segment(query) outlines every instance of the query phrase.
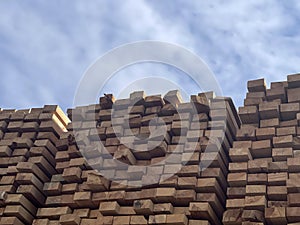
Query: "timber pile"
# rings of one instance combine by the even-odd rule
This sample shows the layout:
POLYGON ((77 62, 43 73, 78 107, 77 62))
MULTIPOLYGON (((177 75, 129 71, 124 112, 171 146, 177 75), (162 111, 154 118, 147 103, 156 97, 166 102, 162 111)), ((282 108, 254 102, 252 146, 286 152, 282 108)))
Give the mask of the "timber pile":
POLYGON ((36 108, 25 110, 1 110, 0 113, 0 225, 15 225, 32 224, 37 212, 38 208, 45 206, 45 202, 46 196, 43 190, 44 184, 50 180, 53 174, 57 173, 55 169, 56 165, 55 157, 57 150, 56 146, 61 135, 67 131, 66 127, 69 122, 68 118, 58 106, 52 105, 47 105, 42 108, 36 108))
POLYGON ((228 170, 228 153, 235 135, 240 125, 237 113, 230 98, 215 98, 212 93, 201 94, 190 97, 195 106, 196 111, 192 111, 192 103, 182 103, 178 91, 172 91, 163 96, 149 96, 145 97, 143 92, 133 92, 128 99, 114 100, 112 95, 106 95, 100 98, 100 104, 86 106, 68 110, 68 114, 73 122, 67 127, 69 131, 63 134, 56 145, 58 151, 55 157, 57 174, 52 175, 51 180, 44 183, 43 189, 46 199, 43 207, 39 207, 34 224, 93 225, 99 224, 112 225, 137 225, 150 224, 167 225, 222 224, 222 216, 226 202, 226 178, 228 170), (159 131, 163 129, 160 123, 165 124, 166 132, 162 140, 157 139, 162 136, 159 131), (97 148, 100 140, 107 151, 97 148), (140 140, 134 141, 134 137, 146 137, 147 141, 140 140), (123 163, 116 166, 116 160, 123 163), (153 144, 158 147, 151 150, 153 144), (139 146, 144 151, 136 150, 139 146), (158 133, 152 132, 154 128, 158 133))
POLYGON ((68 111, 68 118, 58 106, 47 105, 29 110, 0 110, 0 225, 142 225, 150 224, 167 225, 300 225, 300 74, 287 76, 287 81, 271 83, 271 88, 267 89, 264 79, 252 80, 248 82, 248 93, 238 115, 230 98, 216 97, 210 92, 193 95, 189 103, 183 103, 178 91, 170 91, 164 96, 145 96, 143 92, 133 92, 128 99, 115 100, 111 94, 101 97, 98 104, 77 107, 68 111))
POLYGON ((300 74, 287 76, 287 81, 271 83, 271 88, 267 89, 264 79, 261 79, 248 81, 248 91, 246 99, 244 101, 244 106, 239 108, 239 113, 242 123, 232 147, 229 152, 230 159, 229 172, 227 179, 228 185, 227 194, 226 211, 223 216, 223 221, 224 225, 261 225, 266 224, 271 225, 300 224, 300 142, 300 132, 299 128, 300 120, 300 74))

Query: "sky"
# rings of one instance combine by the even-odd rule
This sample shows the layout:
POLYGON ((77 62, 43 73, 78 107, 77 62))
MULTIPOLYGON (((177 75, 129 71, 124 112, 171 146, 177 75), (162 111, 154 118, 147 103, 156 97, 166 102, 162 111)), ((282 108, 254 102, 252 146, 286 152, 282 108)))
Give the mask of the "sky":
MULTIPOLYGON (((147 1, 137 0, 89 1, 63 0, 42 1, 30 0, 0 0, 0 108, 22 108, 41 107, 46 104, 58 104, 65 110, 73 106, 76 91, 87 69, 98 59, 109 51, 124 44, 146 40, 155 40, 182 46, 200 57, 207 65, 213 73, 222 90, 223 95, 232 97, 237 107, 242 105, 246 94, 247 80, 264 77, 267 83, 286 80, 286 75, 300 72, 300 2, 295 0, 285 1, 258 0, 244 1, 219 0, 213 1, 181 0, 157 0, 147 1)), ((187 95, 202 92, 184 72, 170 66, 147 62, 130 66, 117 72, 105 85, 103 92, 111 92, 120 97, 128 96, 128 91, 123 90, 146 89, 147 94, 160 90, 157 82, 139 82, 147 76, 159 76, 172 82, 187 95)))

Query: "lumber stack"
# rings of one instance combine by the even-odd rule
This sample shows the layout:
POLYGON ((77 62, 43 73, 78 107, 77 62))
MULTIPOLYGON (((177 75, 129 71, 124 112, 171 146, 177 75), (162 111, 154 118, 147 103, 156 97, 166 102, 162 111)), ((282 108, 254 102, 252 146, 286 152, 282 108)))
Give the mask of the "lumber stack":
POLYGON ((57 150, 56 145, 61 135, 68 130, 66 128, 69 122, 68 118, 58 106, 54 105, 46 105, 42 108, 36 108, 24 110, 1 110, 0 113, 0 225, 15 225, 32 224, 37 212, 38 207, 43 207, 45 203, 45 195, 43 191, 44 184, 50 180, 53 174, 56 174, 56 164, 55 157, 57 150))
POLYGON ((244 101, 244 106, 239 108, 239 114, 242 124, 236 135, 236 140, 229 152, 230 160, 229 167, 227 196, 226 211, 223 216, 223 221, 224 225, 233 225, 264 224, 273 225, 296 224, 300 223, 300 193, 299 184, 300 172, 299 143, 300 95, 300 74, 287 76, 287 81, 271 83, 271 87, 267 89, 264 79, 261 79, 248 81, 248 91, 246 99, 244 101))
POLYGON ((106 94, 100 98, 97 104, 76 107, 67 111, 67 117, 57 105, 46 105, 41 108, 18 110, 0 110, 0 225, 139 225, 223 225, 295 225, 300 223, 300 73, 287 76, 287 81, 271 83, 270 89, 262 79, 248 81, 248 92, 243 105, 237 114, 231 98, 216 97, 213 92, 200 93, 191 97, 189 102, 183 102, 178 91, 171 91, 163 96, 159 95, 147 96, 141 91, 131 93, 129 98, 116 100, 112 94, 106 94))
POLYGON ((58 151, 55 157, 57 174, 52 175, 51 179, 44 183, 43 191, 46 196, 44 207, 39 207, 34 224, 59 224, 94 225, 99 224, 112 225, 175 224, 179 225, 208 224, 221 225, 226 202, 226 178, 228 170, 228 153, 240 124, 237 113, 230 98, 215 97, 212 93, 201 93, 197 95, 191 96, 191 102, 183 103, 178 91, 170 91, 164 96, 145 96, 143 92, 133 92, 128 99, 115 100, 111 94, 100 98, 99 104, 80 107, 68 110, 68 114, 72 122, 68 126, 68 131, 62 135, 56 146, 58 151))

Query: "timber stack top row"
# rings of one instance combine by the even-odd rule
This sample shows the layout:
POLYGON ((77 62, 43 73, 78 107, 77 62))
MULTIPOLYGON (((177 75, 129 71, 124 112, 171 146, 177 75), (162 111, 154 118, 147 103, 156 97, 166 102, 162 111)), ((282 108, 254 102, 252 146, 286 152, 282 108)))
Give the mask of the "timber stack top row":
POLYGON ((171 91, 164 95, 145 96, 142 91, 132 93, 128 99, 115 100, 112 94, 103 95, 97 104, 68 109, 67 117, 58 106, 52 105, 25 110, 0 110, 0 225, 142 225, 150 224, 165 225, 290 225, 300 224, 300 74, 288 76, 287 81, 271 83, 271 88, 267 89, 264 79, 248 81, 248 92, 243 105, 237 113, 231 98, 217 97, 211 92, 192 95, 189 102, 182 102, 179 91, 171 91))

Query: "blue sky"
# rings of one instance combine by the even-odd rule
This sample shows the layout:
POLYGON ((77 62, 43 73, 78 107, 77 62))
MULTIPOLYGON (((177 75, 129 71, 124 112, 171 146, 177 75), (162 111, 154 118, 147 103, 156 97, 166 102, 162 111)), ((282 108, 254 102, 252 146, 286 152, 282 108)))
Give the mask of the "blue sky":
MULTIPOLYGON (((38 107, 47 104, 58 104, 65 109, 72 107, 74 94, 79 83, 85 71, 97 58, 113 48, 126 43, 144 40, 157 40, 177 44, 185 47, 201 57, 215 74, 225 96, 231 96, 238 107, 242 105, 246 92, 246 82, 250 79, 265 77, 267 82, 286 80, 286 75, 300 71, 300 31, 300 1, 263 1, 259 0, 247 1, 196 1, 157 0, 147 1, 136 0, 92 1, 74 1, 68 0, 62 1, 0 0, 0 108, 19 108, 38 107)), ((118 93, 128 85, 141 74, 147 75, 162 74, 166 77, 171 77, 179 71, 159 65, 144 64, 120 72, 106 85, 106 91, 118 93)), ((174 81, 180 83, 182 88, 187 90, 188 94, 192 93, 196 94, 200 91, 186 79, 180 80, 174 75, 174 81)))

